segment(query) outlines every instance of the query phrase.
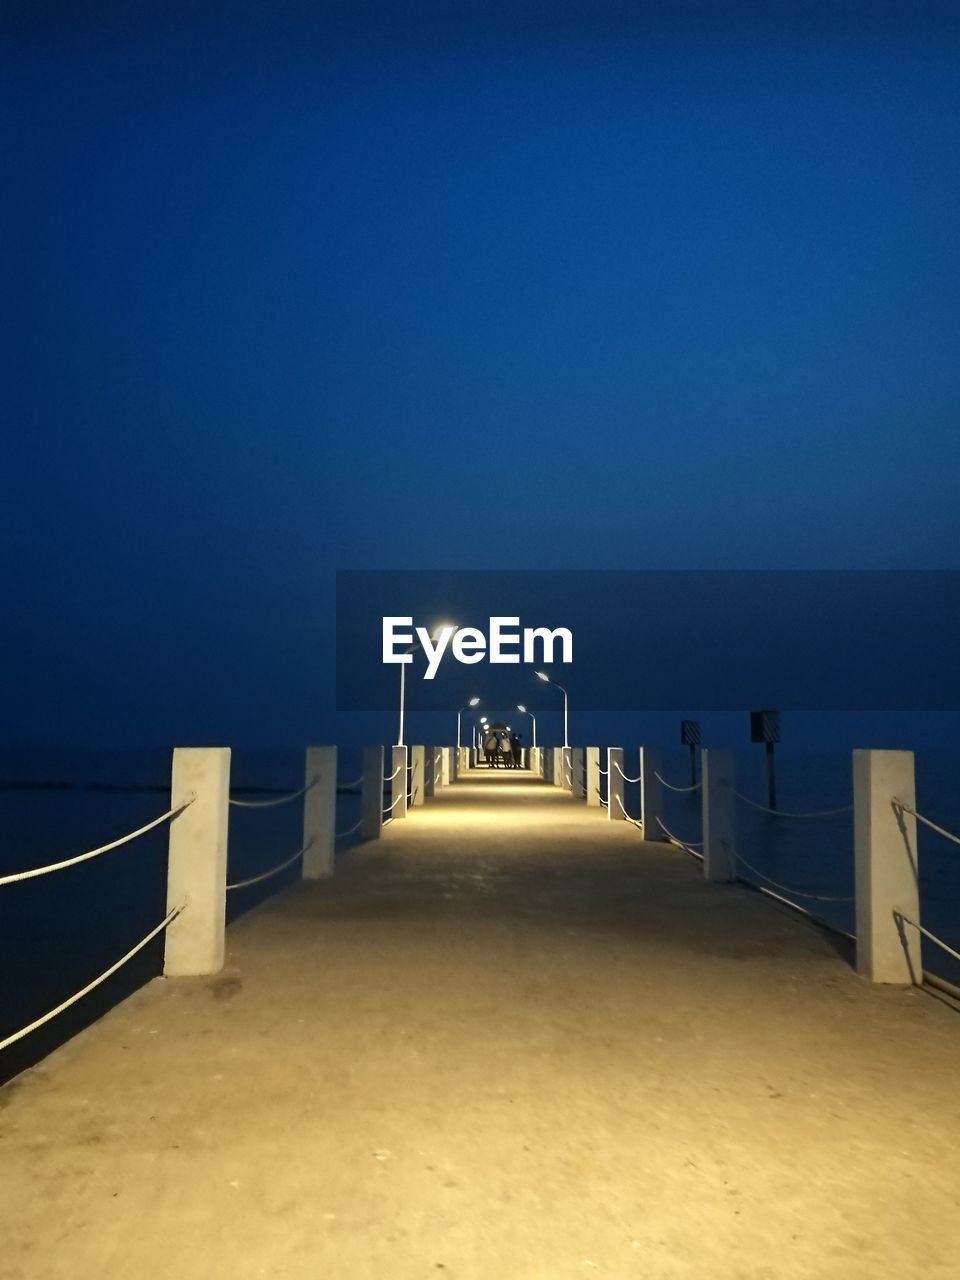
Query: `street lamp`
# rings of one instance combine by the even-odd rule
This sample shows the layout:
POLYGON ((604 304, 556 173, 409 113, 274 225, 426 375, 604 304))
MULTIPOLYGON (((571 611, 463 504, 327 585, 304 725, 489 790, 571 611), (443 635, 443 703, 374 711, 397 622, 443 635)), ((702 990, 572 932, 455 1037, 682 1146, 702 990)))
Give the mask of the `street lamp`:
POLYGON ((461 744, 461 714, 470 707, 474 707, 479 704, 480 698, 476 696, 469 700, 467 704, 459 709, 457 713, 457 734, 456 741, 458 748, 461 744))
POLYGON ((568 734, 568 694, 566 688, 550 678, 545 672, 537 671, 535 674, 539 679, 560 689, 564 696, 564 740, 563 745, 565 749, 569 749, 568 734))
POLYGON ((533 712, 529 711, 527 707, 521 704, 517 704, 517 709, 523 713, 527 714, 530 716, 532 723, 532 748, 536 748, 537 744, 536 735, 536 718, 533 712))
MULTIPOLYGON (((399 722, 397 746, 404 746, 405 679, 406 663, 400 662, 400 689, 399 722)), ((456 630, 455 625, 448 623, 437 624, 430 634, 430 640, 435 643, 445 629, 450 629, 451 632, 456 630)), ((401 652, 401 656, 412 655, 420 645, 420 640, 401 652)))

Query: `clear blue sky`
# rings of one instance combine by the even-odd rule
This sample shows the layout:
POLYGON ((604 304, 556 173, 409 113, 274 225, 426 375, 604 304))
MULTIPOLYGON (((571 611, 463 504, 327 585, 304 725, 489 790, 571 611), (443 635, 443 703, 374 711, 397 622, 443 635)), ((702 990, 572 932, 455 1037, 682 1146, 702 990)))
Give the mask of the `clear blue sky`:
POLYGON ((4 697, 15 738, 50 740, 81 725, 107 739, 308 737, 329 703, 334 568, 960 567, 958 500, 960 133, 960 9, 922 4, 211 5, 189 5, 24 5, 4 19, 6 333, 4 511, 8 568, 4 697))

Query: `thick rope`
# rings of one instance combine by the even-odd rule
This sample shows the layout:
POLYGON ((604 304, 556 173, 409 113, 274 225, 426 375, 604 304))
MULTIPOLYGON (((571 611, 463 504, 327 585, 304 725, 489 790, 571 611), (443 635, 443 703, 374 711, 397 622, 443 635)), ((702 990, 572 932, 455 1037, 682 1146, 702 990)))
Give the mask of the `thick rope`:
POLYGON ((894 809, 910 813, 919 821, 943 837, 955 843, 960 844, 960 837, 941 827, 924 816, 911 806, 895 798, 891 801, 894 809))
POLYGON ((614 766, 620 774, 624 781, 634 783, 641 781, 641 775, 634 777, 625 774, 618 761, 614 761, 614 766))
POLYGON ((361 826, 363 821, 362 817, 349 827, 341 831, 335 832, 335 838, 339 839, 344 838, 356 832, 361 826))
POLYGON ((754 808, 774 816, 794 818, 815 818, 831 816, 852 811, 853 806, 849 805, 836 808, 816 811, 798 812, 792 812, 772 809, 759 803, 744 795, 732 787, 728 789, 740 800, 754 808))
POLYGON ((309 783, 297 791, 273 799, 258 801, 246 801, 231 797, 229 801, 231 806, 254 809, 259 808, 269 808, 287 803, 302 796, 319 782, 319 777, 314 777, 309 783))
POLYGON ((602 769, 598 765, 598 773, 602 776, 607 776, 609 770, 602 769))
POLYGON ((840 928, 827 920, 772 889, 760 884, 754 884, 743 879, 740 883, 782 904, 829 931, 856 944, 856 935, 840 928))
POLYGON ((183 804, 170 810, 138 829, 120 838, 88 852, 61 861, 18 873, 13 873, 0 878, 0 886, 29 879, 45 874, 58 871, 90 859, 129 842, 142 835, 164 822, 175 818, 193 803, 196 797, 194 796, 183 804))
POLYGON ((403 767, 403 763, 397 765, 397 767, 392 774, 388 776, 384 776, 384 782, 389 782, 396 778, 400 772, 403 767))
POLYGON ((960 953, 949 946, 941 939, 919 924, 908 917, 899 912, 893 912, 896 919, 910 925, 914 928, 922 935, 934 943, 956 960, 960 961, 960 953))
POLYGON ((185 903, 182 903, 167 913, 164 919, 122 957, 100 975, 50 1011, 21 1029, 9 1035, 0 1042, 0 1052, 50 1021, 60 1013, 74 1004, 110 977, 168 926, 184 909, 185 903))
POLYGON ((664 824, 658 816, 655 820, 660 828, 667 837, 670 842, 676 845, 700 860, 703 860, 703 854, 699 853, 694 846, 702 846, 703 841, 693 842, 685 842, 671 832, 664 824))
POLYGON ((311 846, 314 841, 311 840, 288 859, 267 871, 241 881, 227 884, 225 888, 229 891, 249 886, 272 877, 278 874, 295 863, 311 846))
POLYGON ((782 892, 813 900, 831 902, 851 902, 855 900, 853 895, 845 896, 834 896, 814 893, 807 891, 803 891, 779 883, 746 861, 740 854, 735 853, 736 860, 750 871, 775 888, 782 892))
POLYGON ((665 779, 658 771, 654 771, 654 776, 669 790, 679 793, 687 793, 699 790, 701 786, 699 782, 693 785, 685 787, 679 787, 672 784, 665 779))
POLYGON ((642 829, 643 825, 641 821, 632 817, 625 808, 622 800, 618 793, 615 798, 626 820, 634 824, 638 829, 642 829))
POLYGON ((401 791, 394 799, 389 806, 382 809, 383 815, 392 813, 392 811, 403 797, 405 793, 401 791))
POLYGON ((356 787, 363 783, 362 782, 364 776, 362 772, 357 778, 348 783, 337 783, 337 790, 348 790, 356 787))

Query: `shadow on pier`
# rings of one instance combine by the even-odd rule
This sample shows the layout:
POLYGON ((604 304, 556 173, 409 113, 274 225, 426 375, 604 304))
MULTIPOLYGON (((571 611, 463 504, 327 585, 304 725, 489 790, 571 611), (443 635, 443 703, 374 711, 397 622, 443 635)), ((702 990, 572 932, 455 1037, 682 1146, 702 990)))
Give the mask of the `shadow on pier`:
POLYGON ((550 1280, 587 1276, 750 1278, 953 1274, 960 1237, 954 1203, 960 1168, 954 1077, 957 1019, 915 989, 881 989, 859 981, 824 932, 740 885, 706 885, 699 866, 670 846, 645 842, 628 822, 608 822, 529 772, 473 771, 339 861, 333 880, 298 884, 230 926, 226 969, 215 978, 157 979, 0 1093, 5 1280, 246 1277, 550 1280))

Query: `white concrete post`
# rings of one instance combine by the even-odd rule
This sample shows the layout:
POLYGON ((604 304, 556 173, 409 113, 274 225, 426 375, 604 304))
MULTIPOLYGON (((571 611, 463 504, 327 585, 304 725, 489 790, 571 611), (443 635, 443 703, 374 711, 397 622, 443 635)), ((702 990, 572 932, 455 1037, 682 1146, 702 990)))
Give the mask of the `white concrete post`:
POLYGON ((564 748, 560 747, 556 747, 552 749, 553 760, 551 778, 553 785, 561 788, 565 788, 564 748))
POLYGON ((645 841, 664 841, 668 839, 660 825, 664 817, 663 785, 657 775, 662 773, 662 751, 655 748, 641 747, 639 751, 639 765, 642 832, 645 841))
POLYGON ((554 754, 552 748, 540 748, 541 753, 542 775, 544 779, 548 784, 552 785, 553 781, 553 770, 554 754))
POLYGON ((426 798, 433 798, 438 792, 438 772, 437 747, 427 745, 424 749, 424 794, 426 798))
POLYGON ((398 819, 405 818, 407 814, 407 787, 408 783, 407 772, 407 746, 393 746, 391 753, 389 772, 391 778, 390 785, 390 807, 389 812, 386 816, 398 819))
POLYGON ((574 799, 582 800, 585 794, 584 775, 584 748, 569 748, 570 772, 569 776, 571 780, 570 785, 571 792, 574 799))
POLYGON ((703 870, 705 878, 711 881, 731 881, 736 879, 734 769, 734 752, 710 748, 701 752, 702 819, 704 846, 703 870))
POLYGON ((337 787, 337 746, 309 746, 305 754, 305 784, 308 788, 304 796, 302 878, 312 880, 325 878, 333 875, 337 787))
POLYGON ((913 752, 897 750, 854 750, 853 772, 857 971, 873 983, 910 984, 922 981, 921 939, 916 929, 897 920, 899 913, 920 924, 916 819, 912 814, 892 807, 895 799, 915 808, 915 765, 913 752))
POLYGON ((622 748, 608 748, 607 755, 608 783, 608 798, 607 815, 609 820, 625 820, 624 805, 624 785, 623 772, 624 752, 622 748))
POLYGON ((185 902, 184 908, 166 929, 164 945, 164 973, 169 976, 188 976, 218 973, 223 966, 225 922, 229 797, 230 748, 175 748, 173 757, 170 806, 174 809, 192 799, 192 803, 170 823, 167 882, 167 911, 185 902))
POLYGON ((411 746, 411 805, 416 806, 424 804, 426 795, 425 788, 425 756, 426 748, 422 746, 411 746))
POLYGON ((361 803, 362 820, 360 830, 361 839, 374 839, 380 836, 383 823, 384 750, 382 745, 364 747, 362 760, 361 803))
POLYGON ((586 775, 585 780, 587 805, 591 807, 600 807, 600 747, 586 747, 585 752, 585 761, 586 775))
POLYGON ((439 748, 440 754, 440 780, 442 785, 449 785, 452 780, 451 773, 451 749, 446 747, 439 748))

